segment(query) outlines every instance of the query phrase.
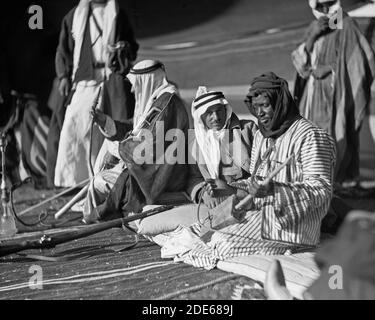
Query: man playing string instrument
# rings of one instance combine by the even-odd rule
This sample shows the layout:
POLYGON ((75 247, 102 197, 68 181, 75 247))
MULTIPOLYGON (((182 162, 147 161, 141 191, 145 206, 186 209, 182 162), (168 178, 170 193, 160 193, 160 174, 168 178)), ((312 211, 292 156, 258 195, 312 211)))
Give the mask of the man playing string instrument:
POLYGON ((270 72, 252 80, 249 92, 245 101, 251 113, 257 117, 259 128, 255 135, 252 148, 250 169, 252 176, 248 179, 228 184, 220 180, 210 185, 209 191, 213 196, 234 195, 241 199, 250 194, 252 199, 245 208, 247 212, 243 221, 215 231, 209 240, 202 241, 191 250, 180 257, 184 262, 200 267, 214 268, 219 260, 223 260, 231 257, 255 254, 284 254, 297 249, 314 247, 319 243, 321 219, 326 215, 332 195, 332 181, 335 162, 335 145, 333 139, 324 131, 300 116, 298 109, 289 91, 287 82, 270 72), (283 168, 266 184, 262 184, 268 175, 284 163, 283 168))

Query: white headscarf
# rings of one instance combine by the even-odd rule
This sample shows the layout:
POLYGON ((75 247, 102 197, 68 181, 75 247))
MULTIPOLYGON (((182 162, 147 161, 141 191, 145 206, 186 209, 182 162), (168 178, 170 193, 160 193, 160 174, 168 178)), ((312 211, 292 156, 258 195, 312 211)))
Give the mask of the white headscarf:
POLYGON ((333 5, 329 7, 329 12, 326 14, 315 9, 318 3, 323 3, 328 2, 333 0, 309 0, 309 4, 316 19, 320 19, 321 17, 325 17, 330 18, 334 16, 341 7, 341 3, 340 0, 336 0, 338 1, 333 5))
MULTIPOLYGON (((208 91, 206 87, 199 87, 195 98, 192 104, 192 114, 194 122, 195 137, 210 175, 212 179, 217 179, 219 176, 219 166, 221 159, 221 150, 220 146, 223 139, 230 119, 232 115, 232 109, 222 92, 208 91), (202 119, 202 115, 207 111, 207 109, 214 105, 222 105, 226 110, 226 120, 225 124, 221 130, 217 131, 210 129, 208 129, 202 119)), ((196 156, 196 151, 192 153, 196 156)))
MULTIPOLYGON (((72 79, 74 79, 75 74, 78 68, 78 67, 85 30, 89 8, 91 0, 80 0, 79 4, 75 10, 73 19, 72 28, 72 35, 75 42, 74 46, 73 61, 73 68, 72 79)), ((106 46, 104 54, 104 59, 107 64, 109 55, 108 45, 113 45, 115 38, 115 31, 116 19, 118 11, 118 4, 116 0, 107 0, 104 11, 103 28, 103 42, 106 46)), ((106 75, 110 74, 110 70, 107 65, 106 70, 106 75)))
POLYGON ((132 68, 127 76, 132 85, 135 95, 135 107, 133 121, 133 133, 135 136, 138 132, 151 109, 153 102, 165 92, 176 93, 177 91, 176 87, 169 83, 167 79, 163 64, 158 61, 152 60, 144 60, 139 62, 132 68))

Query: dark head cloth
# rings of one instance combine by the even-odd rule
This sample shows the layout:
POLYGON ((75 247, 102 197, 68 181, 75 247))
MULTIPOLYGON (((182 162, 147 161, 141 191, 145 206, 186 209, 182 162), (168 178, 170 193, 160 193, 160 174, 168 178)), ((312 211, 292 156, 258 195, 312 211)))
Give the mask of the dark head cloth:
POLYGON ((164 64, 159 61, 153 61, 153 64, 145 68, 140 68, 142 69, 135 68, 136 66, 130 69, 130 73, 133 74, 141 74, 150 73, 160 68, 164 70, 165 69, 164 64))
MULTIPOLYGON (((274 115, 271 121, 271 125, 269 129, 267 129, 259 122, 259 128, 263 136, 266 137, 277 138, 287 131, 290 126, 300 117, 299 111, 289 91, 287 81, 279 77, 272 72, 269 72, 253 79, 250 85, 249 92, 247 96, 251 104, 254 97, 264 94, 269 98, 274 111, 274 115)), ((255 111, 251 107, 253 115, 256 116, 255 111)))

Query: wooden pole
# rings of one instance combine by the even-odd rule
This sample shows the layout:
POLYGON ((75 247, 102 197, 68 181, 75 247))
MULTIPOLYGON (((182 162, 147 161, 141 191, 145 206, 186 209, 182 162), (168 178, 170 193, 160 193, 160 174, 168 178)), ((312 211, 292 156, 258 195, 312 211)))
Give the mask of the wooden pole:
POLYGON ((17 214, 19 216, 25 215, 25 214, 30 212, 52 201, 59 198, 64 195, 72 191, 77 188, 82 187, 89 183, 90 179, 87 179, 83 181, 74 186, 67 189, 47 199, 46 199, 39 203, 33 206, 28 208, 17 214))
MULTIPOLYGON (((263 186, 264 186, 268 185, 275 176, 291 161, 294 156, 293 154, 286 159, 284 163, 270 173, 270 174, 265 180, 260 182, 259 184, 263 186)), ((251 194, 250 194, 247 196, 236 205, 234 209, 239 210, 244 206, 255 197, 251 194)))
POLYGON ((67 203, 55 214, 55 219, 59 219, 62 215, 69 211, 73 205, 74 205, 83 198, 86 194, 89 187, 89 184, 88 184, 81 190, 67 203))

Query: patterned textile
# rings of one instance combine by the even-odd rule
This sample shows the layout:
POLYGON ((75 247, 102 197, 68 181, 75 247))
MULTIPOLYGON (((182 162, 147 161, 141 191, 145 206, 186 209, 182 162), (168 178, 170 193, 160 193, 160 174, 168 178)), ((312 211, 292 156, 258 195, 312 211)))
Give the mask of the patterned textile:
POLYGON ((10 107, 11 111, 8 117, 4 112, 4 118, 8 122, 2 121, 6 124, 0 127, 0 131, 6 134, 6 155, 5 166, 6 172, 13 185, 29 176, 31 177, 36 188, 44 188, 46 184, 47 141, 49 133, 50 111, 42 108, 41 108, 38 100, 29 94, 22 94, 13 92, 15 103, 10 107))
POLYGON ((47 139, 49 132, 49 123, 50 119, 48 115, 44 115, 38 110, 37 106, 30 103, 24 112, 22 125, 21 126, 22 161, 27 171, 32 177, 37 187, 43 187, 46 185, 47 149, 47 139))
POLYGON ((236 225, 232 225, 214 233, 211 238, 210 242, 206 244, 199 244, 192 250, 182 257, 183 261, 196 267, 202 267, 206 269, 213 269, 216 265, 217 261, 239 256, 244 256, 254 254, 285 254, 290 251, 291 246, 263 240, 261 234, 261 223, 262 217, 260 211, 249 211, 244 221, 236 225))
MULTIPOLYGON (((320 236, 320 226, 322 218, 326 215, 332 195, 332 180, 335 161, 335 145, 333 139, 326 133, 305 119, 301 118, 294 123, 284 134, 275 140, 271 138, 264 138, 259 131, 255 134, 251 160, 251 170, 256 179, 263 180, 272 171, 293 154, 293 160, 274 177, 274 194, 263 198, 254 198, 252 209, 248 212, 244 222, 224 228, 214 233, 210 241, 203 246, 197 246, 183 257, 184 262, 200 267, 214 268, 218 260, 222 260, 232 257, 253 254, 284 254, 294 249, 307 247, 311 248, 318 244, 320 236)), ((245 189, 250 180, 243 180, 235 183, 245 189)))

